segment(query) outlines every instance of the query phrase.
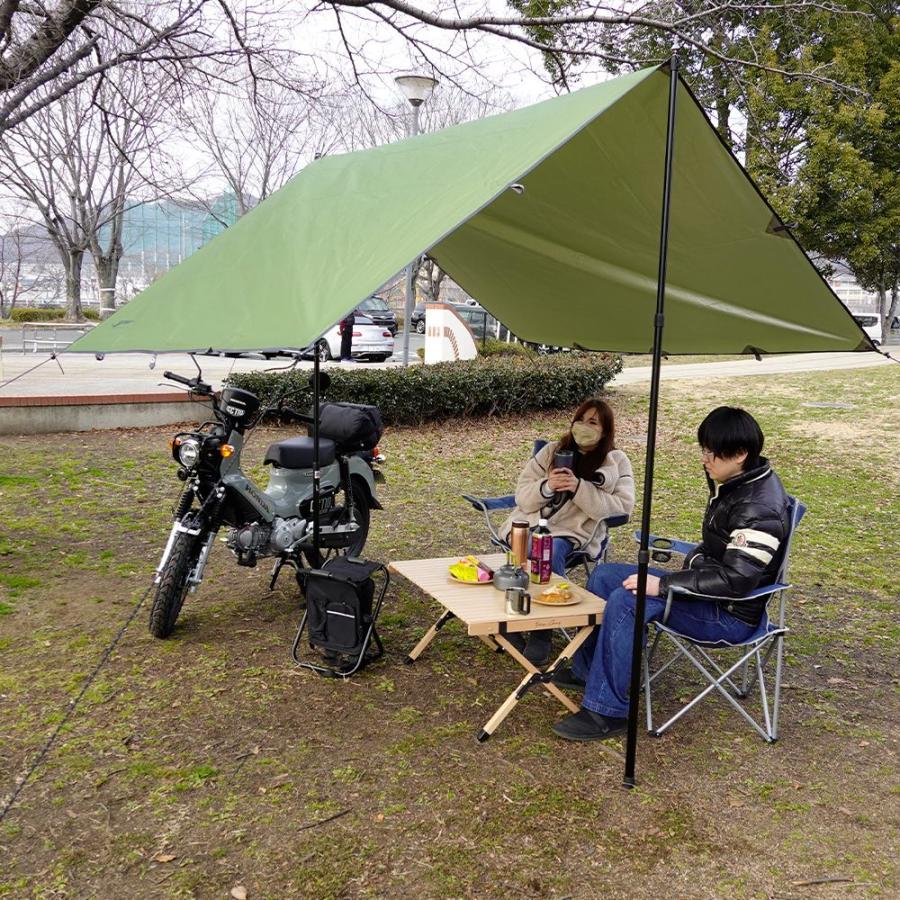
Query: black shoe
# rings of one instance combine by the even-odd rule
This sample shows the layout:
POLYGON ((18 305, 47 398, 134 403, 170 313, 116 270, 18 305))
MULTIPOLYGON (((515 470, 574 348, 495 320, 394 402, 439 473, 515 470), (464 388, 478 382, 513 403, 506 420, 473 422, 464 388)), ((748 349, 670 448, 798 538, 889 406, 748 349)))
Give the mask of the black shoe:
POLYGON ((580 741, 590 741, 603 740, 618 737, 626 733, 627 727, 627 719, 607 717, 583 708, 579 712, 569 716, 552 726, 554 733, 567 740, 580 741))
POLYGON ((550 659, 552 631, 548 630, 530 632, 525 647, 524 654, 527 660, 538 668, 542 668, 547 665, 550 659))
POLYGON ((525 633, 516 632, 514 633, 509 633, 505 635, 506 640, 520 653, 524 653, 526 645, 526 640, 525 633))
POLYGON ((559 687, 570 690, 583 690, 586 683, 576 676, 570 666, 563 666, 555 671, 552 679, 552 683, 559 687))

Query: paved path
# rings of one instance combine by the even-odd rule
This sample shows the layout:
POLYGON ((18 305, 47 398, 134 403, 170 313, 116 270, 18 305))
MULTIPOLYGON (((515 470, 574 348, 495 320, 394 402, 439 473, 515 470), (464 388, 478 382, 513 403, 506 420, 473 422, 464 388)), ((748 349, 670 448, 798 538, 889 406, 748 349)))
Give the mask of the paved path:
MULTIPOLYGON (((767 357, 758 362, 755 358, 718 362, 696 363, 679 363, 671 361, 664 364, 661 373, 661 380, 687 379, 730 378, 758 375, 791 374, 813 371, 862 368, 891 364, 884 356, 874 353, 806 353, 767 357)), ((615 379, 613 384, 617 386, 646 382, 650 380, 651 366, 627 367, 615 379)), ((886 348, 900 361, 900 345, 886 348)))
MULTIPOLYGON (((45 354, 3 352, 0 356, 0 384, 23 373, 43 360, 43 366, 0 389, 0 396, 62 396, 159 393, 171 393, 177 389, 163 382, 162 373, 166 368, 190 377, 197 372, 189 356, 182 354, 168 354, 157 357, 154 369, 149 368, 154 356, 147 354, 109 354, 100 362, 90 354, 60 354, 59 365, 45 354)), ((890 364, 887 359, 874 353, 809 353, 746 360, 691 364, 665 363, 662 372, 663 380, 725 378, 838 369, 858 368, 890 364)), ((223 378, 233 371, 248 371, 278 367, 279 363, 199 357, 205 378, 218 388, 223 378)), ((615 386, 649 382, 650 366, 625 368, 615 379, 615 386)), ((392 363, 353 363, 353 367, 381 368, 392 363)), ((900 348, 889 348, 899 360, 900 348)), ((306 368, 313 368, 310 362, 300 364, 306 368)))

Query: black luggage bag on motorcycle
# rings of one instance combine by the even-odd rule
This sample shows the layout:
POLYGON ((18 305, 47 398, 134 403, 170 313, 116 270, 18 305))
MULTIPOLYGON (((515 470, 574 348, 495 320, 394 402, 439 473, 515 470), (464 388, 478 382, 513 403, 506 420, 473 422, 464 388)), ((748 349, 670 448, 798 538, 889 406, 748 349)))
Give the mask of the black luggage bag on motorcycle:
POLYGON ((339 556, 327 561, 322 568, 302 572, 302 583, 307 605, 293 643, 292 656, 298 664, 324 675, 348 677, 383 654, 383 645, 374 627, 389 583, 389 572, 383 564, 351 557, 339 556), (322 651, 322 663, 314 663, 300 659, 299 646, 305 628, 308 628, 308 640, 311 648, 322 651), (372 576, 380 571, 382 583, 376 600, 376 585, 372 576), (374 641, 375 649, 369 653, 369 644, 374 641))
POLYGON ((319 427, 320 437, 331 439, 343 450, 371 450, 375 448, 383 433, 383 421, 379 410, 376 406, 341 402, 328 402, 320 404, 319 427))

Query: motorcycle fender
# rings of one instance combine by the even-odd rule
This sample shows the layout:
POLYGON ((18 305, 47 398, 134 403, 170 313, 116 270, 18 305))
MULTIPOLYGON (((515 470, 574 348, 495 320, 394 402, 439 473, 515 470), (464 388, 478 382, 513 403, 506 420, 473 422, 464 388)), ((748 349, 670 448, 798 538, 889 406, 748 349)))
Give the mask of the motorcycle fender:
POLYGON ((379 510, 383 509, 376 496, 375 479, 370 465, 358 457, 350 457, 348 461, 349 471, 351 478, 356 477, 362 479, 368 492, 370 508, 379 510))

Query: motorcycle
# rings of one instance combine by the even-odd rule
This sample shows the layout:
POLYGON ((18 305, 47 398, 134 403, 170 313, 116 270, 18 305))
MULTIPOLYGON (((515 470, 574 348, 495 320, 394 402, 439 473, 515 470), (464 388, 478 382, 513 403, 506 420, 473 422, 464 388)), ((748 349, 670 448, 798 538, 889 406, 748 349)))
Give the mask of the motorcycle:
MULTIPOLYGON (((347 404, 322 404, 318 425, 318 460, 314 437, 302 436, 272 443, 266 450, 263 463, 273 466, 267 488, 261 490, 241 469, 241 457, 248 433, 268 414, 316 428, 315 418, 280 404, 262 410, 259 397, 248 391, 228 386, 218 398, 210 385, 202 381, 202 372, 191 379, 166 370, 164 378, 185 386, 194 397, 211 399, 214 420, 202 423, 193 431, 177 433, 170 443, 179 478, 186 484, 174 511, 174 521, 154 578, 156 588, 148 628, 155 637, 164 638, 171 634, 187 594, 197 591, 218 532, 224 525, 229 528, 225 541, 240 566, 254 567, 261 558, 275 558, 269 588, 273 589, 283 566, 288 563, 299 575, 307 568, 319 568, 332 552, 360 556, 368 536, 371 509, 382 509, 375 488, 377 465, 384 460, 375 443, 382 433, 378 409, 347 404), (364 435, 347 433, 347 418, 367 423, 364 435)), ((327 388, 328 375, 318 375, 314 385, 317 410, 320 385, 327 388)))

